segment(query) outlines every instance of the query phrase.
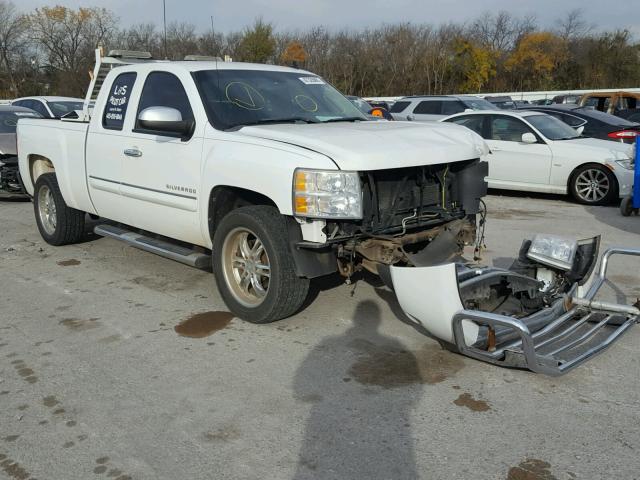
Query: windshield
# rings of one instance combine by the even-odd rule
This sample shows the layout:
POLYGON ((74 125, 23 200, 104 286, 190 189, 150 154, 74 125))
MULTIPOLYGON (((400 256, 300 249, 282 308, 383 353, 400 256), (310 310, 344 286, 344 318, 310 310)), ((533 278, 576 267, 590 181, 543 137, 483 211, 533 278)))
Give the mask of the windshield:
POLYGON ((39 118, 42 116, 35 112, 23 111, 18 111, 14 112, 10 111, 0 111, 0 134, 15 133, 17 124, 19 118, 39 118))
POLYGON ((83 101, 48 101, 47 104, 50 109, 55 117, 60 118, 65 115, 75 110, 83 110, 83 101))
POLYGON ((473 110, 495 110, 495 106, 486 100, 478 98, 479 99, 464 99, 463 102, 465 106, 473 110))
POLYGON ((547 138, 551 140, 564 140, 577 138, 580 136, 575 130, 565 123, 555 118, 545 114, 535 115, 525 117, 527 121, 531 124, 547 138))
POLYGON ((318 76, 303 72, 292 72, 249 70, 205 70, 194 73, 194 77, 202 98, 210 120, 216 129, 228 129, 248 125, 275 123, 314 123, 344 121, 368 120, 366 116, 348 99, 318 76))

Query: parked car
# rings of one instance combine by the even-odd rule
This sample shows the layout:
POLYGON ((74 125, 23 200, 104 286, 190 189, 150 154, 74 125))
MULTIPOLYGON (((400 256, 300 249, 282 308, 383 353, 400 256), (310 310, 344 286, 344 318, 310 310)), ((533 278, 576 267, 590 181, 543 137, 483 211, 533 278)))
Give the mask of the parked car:
POLYGON ((553 103, 553 100, 551 99, 546 98, 544 99, 540 99, 532 101, 531 103, 535 105, 549 105, 553 103))
POLYGON ((424 121, 436 121, 453 114, 463 112, 469 110, 491 110, 495 108, 492 104, 478 97, 469 95, 461 96, 447 95, 449 96, 414 96, 401 98, 395 102, 390 111, 391 114, 395 120, 424 121))
POLYGON ((545 113, 520 111, 496 112, 474 112, 455 115, 442 120, 465 126, 482 136, 488 144, 492 154, 488 156, 489 166, 488 187, 505 189, 564 194, 570 193, 580 203, 595 205, 606 204, 629 194, 633 181, 632 147, 624 144, 582 137, 567 124, 545 113))
POLYGON ((633 121, 640 122, 640 105, 639 101, 640 97, 640 93, 636 93, 620 91, 618 92, 595 92, 586 94, 582 96, 578 104, 584 107, 590 107, 603 112, 633 121))
POLYGON ((79 98, 50 96, 35 96, 31 97, 24 97, 13 100, 12 105, 28 108, 37 112, 44 118, 53 118, 58 119, 76 110, 83 110, 83 106, 84 100, 79 98))
POLYGON ((499 109, 504 110, 510 110, 516 108, 516 105, 513 100, 510 96, 485 96, 484 99, 499 109))
POLYGON ((0 105, 0 198, 22 198, 26 197, 26 193, 23 188, 19 173, 18 166, 17 148, 16 139, 16 127, 20 118, 39 118, 41 117, 37 112, 21 107, 9 105, 0 105))
POLYGON ((375 107, 362 98, 357 96, 346 95, 346 97, 363 113, 369 117, 373 119, 382 118, 388 120, 393 120, 393 118, 389 112, 382 107, 375 107))
POLYGON ((94 232, 191 265, 212 266, 217 286, 230 311, 237 317, 256 323, 265 323, 289 316, 301 308, 307 295, 310 279, 340 271, 347 278, 362 268, 381 275, 393 264, 413 265, 441 261, 458 252, 475 237, 475 218, 485 193, 487 165, 479 159, 489 150, 480 136, 457 125, 371 121, 317 74, 280 66, 225 62, 141 62, 109 70, 91 111, 76 119, 20 121, 18 129, 19 166, 27 191, 33 196, 36 224, 44 240, 54 246, 81 241, 86 213, 106 219, 94 232))
POLYGON ((531 104, 528 100, 514 100, 513 103, 514 103, 514 107, 517 108, 527 106, 531 104))
POLYGON ((573 104, 558 104, 556 105, 543 106, 537 107, 533 106, 524 108, 523 110, 536 111, 548 114, 557 118, 575 129, 584 136, 588 137, 625 143, 635 143, 636 136, 640 131, 640 123, 636 123, 611 115, 604 113, 589 107, 583 107, 573 104))
POLYGON ((581 95, 577 94, 564 94, 558 95, 553 97, 551 104, 577 104, 581 97, 581 95))

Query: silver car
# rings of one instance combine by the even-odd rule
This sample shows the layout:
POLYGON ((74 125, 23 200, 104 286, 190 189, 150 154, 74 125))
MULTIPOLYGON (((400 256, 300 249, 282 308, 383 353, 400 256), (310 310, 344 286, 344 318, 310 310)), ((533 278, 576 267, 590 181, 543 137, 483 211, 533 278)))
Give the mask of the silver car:
POLYGON ((494 110, 495 106, 483 99, 472 95, 446 95, 444 96, 412 96, 402 98, 395 102, 390 112, 395 120, 422 121, 437 121, 450 115, 467 111, 484 110, 494 110))
POLYGON ((42 116, 34 111, 27 108, 10 105, 0 105, 0 198, 11 198, 26 197, 26 195, 19 177, 16 138, 16 128, 20 118, 39 118, 42 116))

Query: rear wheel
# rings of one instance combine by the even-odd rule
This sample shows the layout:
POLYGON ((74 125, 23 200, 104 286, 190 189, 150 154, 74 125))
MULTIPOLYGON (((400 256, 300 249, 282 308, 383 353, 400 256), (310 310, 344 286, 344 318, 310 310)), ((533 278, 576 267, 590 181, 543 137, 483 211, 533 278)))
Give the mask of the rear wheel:
POLYGON ((591 205, 602 205, 612 203, 618 194, 618 190, 617 181, 614 175, 607 169, 599 165, 586 165, 577 169, 572 176, 570 183, 570 190, 574 198, 581 203, 591 205))
POLYGON ((301 307, 307 295, 309 287, 309 280, 297 277, 294 263, 289 249, 286 223, 284 217, 272 206, 250 206, 240 208, 229 213, 222 220, 214 233, 213 246, 213 268, 218 288, 226 304, 233 314, 252 323, 267 323, 284 318, 293 314, 301 307))
POLYGON ((85 213, 75 209, 68 207, 60 191, 56 177, 54 173, 47 173, 39 176, 36 182, 34 192, 34 206, 36 222, 41 235, 46 242, 55 246, 76 243, 84 237, 85 213))

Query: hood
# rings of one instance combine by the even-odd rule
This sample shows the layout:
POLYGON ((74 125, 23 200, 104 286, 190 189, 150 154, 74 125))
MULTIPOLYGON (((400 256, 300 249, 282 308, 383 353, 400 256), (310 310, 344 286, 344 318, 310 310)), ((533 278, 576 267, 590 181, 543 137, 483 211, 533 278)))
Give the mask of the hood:
POLYGON ((17 155, 17 142, 15 133, 2 133, 0 136, 0 154, 7 155, 17 155))
POLYGON ((611 141, 592 138, 577 138, 579 139, 554 141, 553 146, 554 153, 560 150, 567 152, 580 153, 591 158, 602 160, 614 159, 619 160, 633 158, 634 145, 611 141))
POLYGON ((318 152, 331 158, 341 170, 363 171, 448 163, 479 158, 488 153, 488 148, 482 138, 467 128, 447 123, 421 123, 405 122, 366 121, 362 122, 341 122, 321 124, 285 124, 242 127, 236 134, 291 144, 318 152))

